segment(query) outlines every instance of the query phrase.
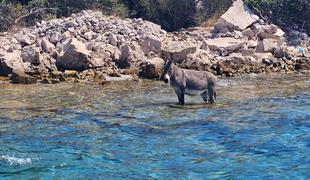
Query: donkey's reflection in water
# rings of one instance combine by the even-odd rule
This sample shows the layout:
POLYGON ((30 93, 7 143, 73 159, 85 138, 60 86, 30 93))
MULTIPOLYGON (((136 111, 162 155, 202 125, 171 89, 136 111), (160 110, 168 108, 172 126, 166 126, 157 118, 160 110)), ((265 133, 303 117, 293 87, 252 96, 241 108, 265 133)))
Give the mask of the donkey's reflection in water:
POLYGON ((216 76, 209 72, 205 71, 189 70, 180 68, 175 65, 172 60, 167 60, 164 66, 164 69, 161 78, 165 83, 171 82, 170 83, 178 97, 179 103, 184 106, 184 95, 194 96, 201 95, 202 99, 206 102, 210 103, 214 103, 216 99, 216 92, 215 88, 216 84, 216 76))

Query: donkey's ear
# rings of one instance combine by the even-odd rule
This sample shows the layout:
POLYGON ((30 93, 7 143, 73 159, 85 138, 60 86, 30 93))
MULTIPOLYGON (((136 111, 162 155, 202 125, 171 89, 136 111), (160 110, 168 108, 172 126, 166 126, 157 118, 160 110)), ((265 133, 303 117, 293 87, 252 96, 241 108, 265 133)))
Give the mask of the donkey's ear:
POLYGON ((163 70, 163 72, 160 78, 162 81, 164 77, 169 70, 173 62, 172 60, 168 59, 165 63, 163 70))
POLYGON ((166 65, 169 70, 170 66, 175 62, 173 60, 169 59, 168 61, 167 59, 166 65))
POLYGON ((174 61, 169 59, 165 61, 164 65, 164 69, 166 72, 165 73, 169 70, 174 61))

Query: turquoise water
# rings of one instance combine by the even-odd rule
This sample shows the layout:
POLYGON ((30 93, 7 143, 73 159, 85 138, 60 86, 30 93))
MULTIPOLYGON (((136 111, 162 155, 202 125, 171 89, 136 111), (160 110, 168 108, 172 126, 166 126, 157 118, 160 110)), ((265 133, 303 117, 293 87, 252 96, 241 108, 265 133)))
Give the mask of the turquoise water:
POLYGON ((104 86, 83 84, 31 85, 0 85, 0 179, 310 179, 310 75, 256 76, 252 75, 219 81, 218 100, 215 105, 205 105, 199 97, 186 97, 186 106, 180 106, 176 104, 177 99, 172 90, 161 82, 143 81, 132 83, 112 83, 104 86))

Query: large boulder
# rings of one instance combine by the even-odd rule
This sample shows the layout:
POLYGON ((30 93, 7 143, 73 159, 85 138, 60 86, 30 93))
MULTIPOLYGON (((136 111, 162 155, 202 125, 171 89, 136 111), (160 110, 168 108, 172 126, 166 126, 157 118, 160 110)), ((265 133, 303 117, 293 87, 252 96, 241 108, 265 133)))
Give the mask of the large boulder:
POLYGON ((244 3, 242 0, 236 0, 228 10, 228 11, 221 16, 215 26, 216 30, 222 33, 226 33, 228 29, 230 31, 237 30, 244 30, 259 19, 259 17, 254 14, 244 3))
POLYGON ((143 51, 141 47, 138 43, 134 41, 134 42, 131 43, 130 47, 131 51, 130 52, 130 56, 131 64, 135 66, 140 66, 140 64, 144 61, 145 61, 146 58, 143 51))
POLYGON ((49 53, 52 52, 55 48, 54 44, 53 44, 49 41, 47 37, 43 37, 45 38, 42 38, 41 45, 42 43, 42 49, 46 50, 44 51, 49 53))
POLYGON ((106 66, 108 61, 112 61, 111 56, 111 54, 107 51, 104 50, 106 49, 100 49, 100 50, 93 52, 91 58, 89 60, 89 67, 94 68, 106 66))
POLYGON ((207 43, 210 49, 210 50, 215 51, 219 51, 222 56, 225 56, 232 52, 235 52, 243 48, 246 43, 246 41, 242 39, 237 39, 229 37, 223 37, 225 38, 207 39, 207 43))
POLYGON ((118 67, 122 68, 126 68, 131 66, 130 59, 130 48, 128 44, 126 42, 124 45, 123 43, 120 47, 121 54, 119 59, 116 62, 118 66, 118 67))
POLYGON ((41 57, 40 52, 40 48, 39 48, 35 46, 25 46, 22 50, 21 54, 22 60, 26 62, 30 62, 31 64, 38 65, 40 64, 40 59, 41 57))
POLYGON ((144 53, 139 44, 133 42, 130 44, 126 43, 121 45, 120 48, 121 53, 120 57, 116 62, 119 68, 127 68, 133 66, 131 65, 138 66, 145 60, 145 56, 144 53))
POLYGON ((34 44, 36 41, 36 36, 32 34, 23 32, 21 32, 17 34, 16 33, 15 37, 19 43, 23 45, 23 46, 28 45, 34 44))
POLYGON ((82 71, 88 69, 91 65, 91 51, 88 51, 83 43, 74 38, 72 39, 67 40, 62 49, 62 51, 59 56, 56 62, 58 68, 62 69, 63 70, 73 70, 82 71))
POLYGON ((259 53, 267 52, 271 52, 275 51, 278 47, 278 41, 274 39, 263 39, 263 40, 259 42, 258 46, 257 46, 255 51, 259 53))
POLYGON ((272 28, 269 28, 265 30, 258 33, 257 36, 261 39, 273 39, 278 40, 282 38, 284 38, 285 32, 279 28, 275 27, 277 26, 272 26, 273 28, 277 28, 275 29, 269 30, 272 28))
POLYGON ((161 76, 164 65, 164 60, 158 57, 155 57, 151 59, 148 59, 144 62, 142 63, 140 71, 140 74, 142 77, 151 79, 158 78, 161 76))
POLYGON ((147 21, 145 21, 143 22, 144 26, 143 29, 146 33, 151 34, 157 35, 161 33, 162 30, 160 25, 147 21))
POLYGON ((110 58, 114 61, 118 60, 119 58, 120 60, 121 51, 116 47, 112 45, 108 44, 107 45, 103 47, 103 48, 106 54, 107 53, 108 53, 110 58))
POLYGON ((247 30, 246 28, 243 32, 242 30, 242 34, 248 38, 248 40, 252 40, 255 39, 255 34, 249 27, 247 30))
POLYGON ((188 69, 203 70, 211 71, 210 67, 213 66, 211 65, 217 63, 217 61, 214 55, 215 54, 212 54, 207 51, 200 49, 199 49, 193 54, 189 54, 184 62, 181 63, 180 66, 181 67, 188 69))
POLYGON ((162 49, 162 44, 161 39, 153 35, 148 35, 144 37, 143 37, 141 41, 139 43, 144 53, 146 54, 152 51, 156 53, 160 53, 162 49))
POLYGON ((117 47, 117 37, 112 33, 110 33, 108 39, 110 45, 117 47))
POLYGON ((40 60, 40 67, 44 69, 55 70, 53 71, 57 70, 56 61, 56 59, 52 57, 48 54, 47 53, 43 53, 42 55, 41 53, 40 60))
POLYGON ((30 63, 24 63, 19 52, 15 51, 12 52, 14 53, 0 53, 0 75, 6 76, 12 73, 14 69, 15 70, 20 70, 24 71, 26 68, 26 70, 30 69, 30 63))
POLYGON ((217 74, 222 75, 229 76, 227 77, 234 76, 239 74, 248 73, 259 73, 263 72, 262 64, 260 63, 254 58, 250 56, 245 56, 240 53, 232 53, 232 54, 224 58, 223 60, 219 61, 219 65, 217 69, 217 74))
POLYGON ((163 45, 162 55, 164 59, 171 59, 175 61, 176 62, 180 63, 186 59, 188 54, 192 54, 196 52, 197 48, 197 45, 195 44, 190 43, 186 42, 171 41, 167 41, 169 42, 166 42, 164 46, 163 45))
POLYGON ((50 36, 49 40, 50 42, 56 45, 57 43, 61 41, 62 37, 61 38, 61 33, 59 32, 55 32, 50 36))

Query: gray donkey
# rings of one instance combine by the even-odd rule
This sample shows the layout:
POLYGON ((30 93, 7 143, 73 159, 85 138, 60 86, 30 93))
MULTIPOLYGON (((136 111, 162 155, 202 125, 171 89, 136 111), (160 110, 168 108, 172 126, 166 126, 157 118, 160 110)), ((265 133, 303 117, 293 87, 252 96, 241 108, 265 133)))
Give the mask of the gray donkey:
POLYGON ((170 84, 173 88, 178 97, 179 104, 184 105, 184 94, 191 96, 201 95, 202 98, 205 102, 214 103, 216 99, 216 92, 215 88, 216 84, 216 76, 209 72, 205 71, 189 70, 180 68, 175 65, 172 60, 167 60, 164 66, 164 70, 160 79, 167 83, 170 81, 170 84))

